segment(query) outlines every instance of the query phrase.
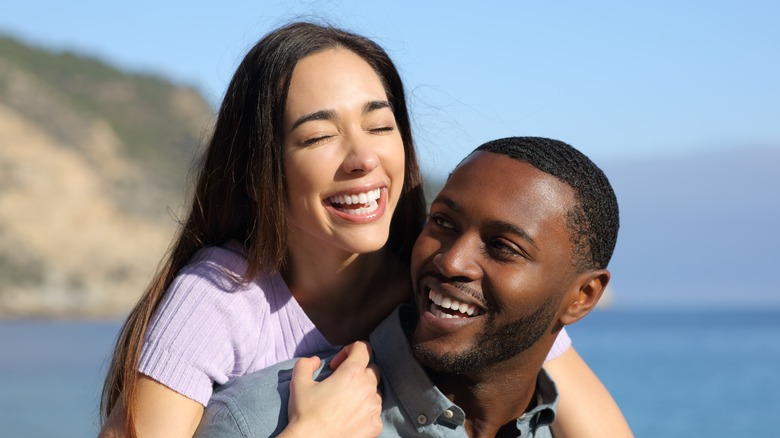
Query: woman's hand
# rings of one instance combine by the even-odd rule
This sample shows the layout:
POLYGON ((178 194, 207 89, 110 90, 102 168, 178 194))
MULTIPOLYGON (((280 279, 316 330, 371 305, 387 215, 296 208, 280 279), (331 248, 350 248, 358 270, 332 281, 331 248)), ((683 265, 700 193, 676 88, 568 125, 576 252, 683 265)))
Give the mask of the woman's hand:
POLYGON ((294 366, 290 389, 290 397, 288 405, 289 425, 280 436, 293 437, 346 437, 377 437, 382 431, 381 412, 381 397, 378 392, 379 372, 375 365, 369 363, 371 351, 367 342, 358 341, 343 348, 331 362, 332 374, 321 382, 314 381, 312 375, 320 365, 320 359, 316 357, 299 359, 294 366))

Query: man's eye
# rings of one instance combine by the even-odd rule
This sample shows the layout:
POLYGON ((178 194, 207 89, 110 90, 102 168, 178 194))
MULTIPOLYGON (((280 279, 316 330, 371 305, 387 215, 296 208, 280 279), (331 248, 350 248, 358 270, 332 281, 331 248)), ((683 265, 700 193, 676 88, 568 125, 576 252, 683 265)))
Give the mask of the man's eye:
POLYGON ((515 245, 505 241, 501 240, 493 240, 487 244, 490 251, 502 258, 508 258, 520 256, 524 256, 524 252, 515 245))
POLYGON ((452 223, 444 217, 440 215, 435 215, 431 216, 430 221, 438 227, 444 228, 447 229, 453 229, 454 227, 452 223))

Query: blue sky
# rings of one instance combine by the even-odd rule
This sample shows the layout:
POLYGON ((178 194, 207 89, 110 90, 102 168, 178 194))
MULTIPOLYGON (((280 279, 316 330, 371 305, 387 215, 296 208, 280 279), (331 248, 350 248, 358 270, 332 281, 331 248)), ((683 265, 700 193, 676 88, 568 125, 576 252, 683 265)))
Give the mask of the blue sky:
POLYGON ((494 138, 512 135, 538 135, 558 138, 577 146, 597 162, 643 158, 708 149, 749 146, 780 147, 780 27, 778 2, 660 1, 638 5, 615 1, 569 2, 475 2, 455 7, 452 2, 399 1, 393 2, 340 1, 141 1, 125 2, 83 1, 65 2, 30 0, 3 4, 0 30, 33 43, 95 55, 129 70, 159 73, 180 82, 196 86, 216 105, 241 57, 258 38, 276 26, 296 18, 318 17, 375 39, 390 53, 401 71, 410 96, 418 145, 425 170, 444 174, 477 145, 494 138))
POLYGON ((445 175, 477 145, 495 138, 513 135, 538 135, 561 139, 579 148, 607 170, 619 196, 624 219, 612 269, 620 305, 779 306, 772 267, 779 242, 775 227, 779 217, 777 169, 780 145, 780 2, 660 1, 638 5, 615 1, 563 2, 481 2, 453 8, 452 2, 286 1, 136 1, 130 2, 25 0, 5 3, 0 12, 0 30, 35 44, 96 56, 127 70, 159 74, 200 89, 208 100, 217 105, 236 66, 249 48, 265 33, 296 18, 323 19, 376 40, 390 53, 405 80, 423 169, 429 174, 445 175))

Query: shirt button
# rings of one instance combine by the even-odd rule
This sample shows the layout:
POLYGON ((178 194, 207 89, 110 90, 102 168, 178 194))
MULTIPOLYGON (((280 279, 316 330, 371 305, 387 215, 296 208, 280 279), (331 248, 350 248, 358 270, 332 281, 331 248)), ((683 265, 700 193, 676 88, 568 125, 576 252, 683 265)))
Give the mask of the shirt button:
POLYGON ((418 416, 417 420, 420 425, 424 424, 427 422, 427 418, 426 416, 421 414, 421 415, 418 416))
POLYGON ((443 416, 448 419, 451 419, 454 415, 454 413, 450 410, 448 409, 443 412, 443 416))

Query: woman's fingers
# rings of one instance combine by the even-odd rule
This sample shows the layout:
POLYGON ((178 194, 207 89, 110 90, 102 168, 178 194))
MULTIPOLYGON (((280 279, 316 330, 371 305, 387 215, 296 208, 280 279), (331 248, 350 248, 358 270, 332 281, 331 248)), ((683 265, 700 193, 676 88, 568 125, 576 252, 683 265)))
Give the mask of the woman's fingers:
POLYGON ((332 374, 320 382, 315 381, 311 376, 320 364, 318 358, 301 358, 294 366, 290 389, 290 399, 288 404, 290 425, 294 424, 296 429, 314 431, 319 436, 328 436, 373 437, 381 433, 381 396, 378 389, 380 374, 376 365, 370 363, 371 347, 365 342, 357 342, 344 347, 331 361, 332 374))

